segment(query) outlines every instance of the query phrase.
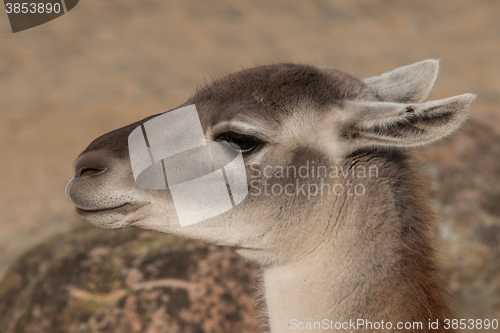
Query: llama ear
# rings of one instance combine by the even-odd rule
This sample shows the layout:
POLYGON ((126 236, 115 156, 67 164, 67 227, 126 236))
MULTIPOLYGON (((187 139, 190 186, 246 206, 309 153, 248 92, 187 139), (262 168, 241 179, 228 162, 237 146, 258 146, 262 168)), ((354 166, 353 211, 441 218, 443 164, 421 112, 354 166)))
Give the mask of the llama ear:
POLYGON ((435 83, 439 69, 439 60, 429 59, 410 65, 401 67, 385 73, 379 76, 368 78, 363 80, 367 85, 371 86, 382 101, 401 103, 419 103, 424 101, 428 96, 435 83))
POLYGON ((474 94, 465 94, 441 100, 417 104, 402 104, 382 102, 371 102, 353 101, 345 104, 346 110, 352 115, 345 125, 342 137, 349 139, 356 149, 376 146, 411 147, 426 145, 450 134, 461 126, 468 116, 476 97, 474 94))

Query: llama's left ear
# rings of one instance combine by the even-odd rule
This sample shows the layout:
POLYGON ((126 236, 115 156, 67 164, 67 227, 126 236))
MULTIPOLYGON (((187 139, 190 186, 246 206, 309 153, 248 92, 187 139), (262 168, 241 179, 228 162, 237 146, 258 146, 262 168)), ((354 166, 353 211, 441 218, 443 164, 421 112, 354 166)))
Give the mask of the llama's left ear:
POLYGON ((429 59, 414 64, 398 68, 375 77, 368 78, 363 80, 366 84, 373 88, 380 99, 387 102, 406 103, 419 103, 424 101, 428 96, 435 83, 439 69, 439 60, 429 59))
POLYGON ((474 94, 465 94, 454 97, 424 103, 410 104, 405 104, 381 102, 351 101, 344 102, 345 112, 350 115, 345 118, 342 125, 341 136, 352 150, 377 146, 400 147, 412 147, 426 145, 450 134, 461 126, 468 117, 476 97, 474 94))

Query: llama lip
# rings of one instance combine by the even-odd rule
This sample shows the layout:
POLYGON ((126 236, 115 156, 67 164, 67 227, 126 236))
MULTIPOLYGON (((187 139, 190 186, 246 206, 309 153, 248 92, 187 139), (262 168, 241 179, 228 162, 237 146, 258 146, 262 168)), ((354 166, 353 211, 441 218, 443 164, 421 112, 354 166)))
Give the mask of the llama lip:
POLYGON ((115 213, 123 215, 127 215, 134 212, 146 204, 143 204, 128 202, 121 205, 112 207, 89 209, 77 207, 76 210, 79 215, 83 216, 87 216, 92 214, 107 213, 115 213))

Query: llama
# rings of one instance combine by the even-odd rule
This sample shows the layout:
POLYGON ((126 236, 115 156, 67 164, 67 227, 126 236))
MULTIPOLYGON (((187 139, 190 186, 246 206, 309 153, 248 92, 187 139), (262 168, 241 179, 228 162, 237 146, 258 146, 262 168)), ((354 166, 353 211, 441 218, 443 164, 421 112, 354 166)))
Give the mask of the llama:
POLYGON ((220 141, 232 144, 242 154, 248 181, 248 195, 242 202, 226 212, 196 224, 180 227, 172 195, 167 186, 166 190, 144 189, 136 184, 132 171, 127 140, 131 132, 151 117, 96 138, 75 160, 75 176, 66 187, 66 194, 82 218, 100 227, 109 228, 137 227, 232 247, 243 257, 256 263, 262 268, 262 297, 266 304, 267 325, 272 333, 300 331, 387 332, 454 332, 448 323, 453 317, 435 259, 434 233, 435 215, 426 195, 426 183, 405 152, 409 148, 424 146, 452 133, 466 120, 476 97, 468 94, 424 103, 433 86, 438 72, 438 61, 431 59, 390 71, 379 76, 361 80, 338 70, 286 63, 255 67, 220 78, 200 89, 180 107, 195 104, 207 143, 220 141))

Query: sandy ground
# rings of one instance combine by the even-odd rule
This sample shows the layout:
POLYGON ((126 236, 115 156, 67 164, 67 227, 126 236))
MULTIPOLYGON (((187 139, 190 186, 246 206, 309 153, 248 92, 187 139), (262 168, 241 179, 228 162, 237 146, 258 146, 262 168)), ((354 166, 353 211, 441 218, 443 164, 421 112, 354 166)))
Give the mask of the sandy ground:
POLYGON ((64 197, 64 186, 72 176, 72 162, 91 140, 104 133, 149 115, 173 108, 185 101, 198 85, 216 75, 254 65, 278 61, 291 61, 338 68, 360 77, 368 77, 396 67, 429 58, 441 59, 441 73, 431 99, 442 98, 467 92, 478 93, 478 98, 472 117, 500 129, 500 2, 492 0, 416 1, 262 1, 142 1, 123 0, 119 1, 82 1, 69 13, 47 24, 16 34, 11 32, 6 13, 0 15, 0 253, 6 257, 13 245, 27 247, 41 237, 62 229, 54 221, 71 214, 73 208, 64 197), (53 227, 50 232, 44 229, 45 224, 53 227))

